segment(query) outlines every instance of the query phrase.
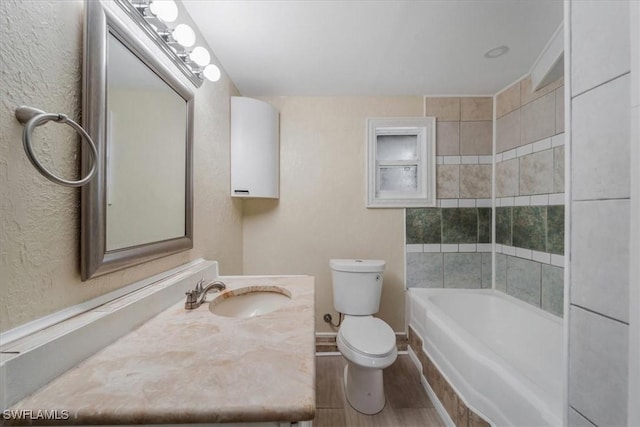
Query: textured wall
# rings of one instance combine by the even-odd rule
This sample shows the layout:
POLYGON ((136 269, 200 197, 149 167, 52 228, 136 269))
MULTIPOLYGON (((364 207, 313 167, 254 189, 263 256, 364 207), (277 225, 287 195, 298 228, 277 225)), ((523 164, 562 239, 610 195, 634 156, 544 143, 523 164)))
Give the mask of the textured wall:
POLYGON ((310 274, 316 277, 316 325, 318 331, 329 331, 327 324, 322 321, 323 313, 334 312, 331 276, 329 260, 333 258, 369 258, 386 260, 380 315, 395 331, 404 331, 403 209, 365 209, 365 117, 423 116, 422 97, 275 97, 265 99, 281 112, 281 198, 277 201, 253 200, 245 202, 243 238, 244 270, 245 274, 310 274))
MULTIPOLYGON (((218 260, 223 274, 238 274, 242 272, 242 206, 229 198, 228 96, 237 92, 232 83, 225 76, 215 84, 206 82, 200 89, 196 89, 194 156, 194 250, 163 258, 82 283, 79 274, 79 190, 61 187, 46 180, 29 163, 22 148, 21 137, 22 127, 13 116, 15 107, 25 104, 56 112, 64 112, 79 121, 81 117, 82 48, 83 1, 35 1, 5 0, 0 2, 0 100, 0 177, 1 231, 0 254, 0 328, 4 331, 29 321, 92 298, 199 257, 218 260)), ((35 132, 39 156, 61 174, 72 177, 78 157, 77 139, 68 128, 51 123, 35 132)))

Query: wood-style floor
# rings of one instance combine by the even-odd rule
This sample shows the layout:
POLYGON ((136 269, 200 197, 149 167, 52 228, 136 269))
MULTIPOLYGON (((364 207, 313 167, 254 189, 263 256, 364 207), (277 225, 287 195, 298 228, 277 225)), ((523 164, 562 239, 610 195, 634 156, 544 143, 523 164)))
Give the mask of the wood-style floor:
POLYGON ((386 427, 421 427, 444 426, 436 411, 420 383, 417 369, 407 355, 399 355, 395 363, 383 371, 383 375, 386 399, 386 405, 380 413, 372 416, 362 414, 353 409, 345 398, 342 381, 345 362, 342 356, 316 356, 316 417, 313 422, 313 427, 365 427, 369 426, 386 427))

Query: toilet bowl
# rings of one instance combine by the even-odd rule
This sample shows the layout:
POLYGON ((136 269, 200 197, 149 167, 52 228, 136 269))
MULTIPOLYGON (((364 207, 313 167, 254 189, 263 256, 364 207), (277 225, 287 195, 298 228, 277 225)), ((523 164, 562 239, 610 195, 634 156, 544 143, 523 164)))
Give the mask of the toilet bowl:
POLYGON ((392 364, 397 358, 396 336, 392 328, 380 319, 372 316, 378 312, 382 287, 382 274, 384 270, 385 262, 380 260, 342 260, 330 260, 332 276, 335 309, 344 315, 337 337, 337 347, 347 362, 344 372, 344 380, 345 394, 350 405, 359 412, 372 415, 384 409, 385 401, 382 370, 392 364))
POLYGON ((384 321, 370 316, 346 316, 338 333, 337 340, 338 349, 347 361, 344 372, 344 381, 345 393, 348 401, 353 408, 362 413, 371 415, 379 412, 385 407, 385 400, 383 382, 383 369, 391 365, 397 359, 397 351, 395 333, 384 321))

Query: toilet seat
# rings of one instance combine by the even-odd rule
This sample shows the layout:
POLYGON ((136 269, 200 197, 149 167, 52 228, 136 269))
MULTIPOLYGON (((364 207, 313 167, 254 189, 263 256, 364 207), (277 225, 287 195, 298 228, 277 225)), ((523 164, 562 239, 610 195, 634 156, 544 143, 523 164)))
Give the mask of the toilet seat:
POLYGON ((385 358, 393 354, 397 354, 395 333, 390 326, 380 319, 370 316, 358 316, 354 317, 346 317, 343 321, 338 333, 341 343, 354 353, 370 358, 385 358))

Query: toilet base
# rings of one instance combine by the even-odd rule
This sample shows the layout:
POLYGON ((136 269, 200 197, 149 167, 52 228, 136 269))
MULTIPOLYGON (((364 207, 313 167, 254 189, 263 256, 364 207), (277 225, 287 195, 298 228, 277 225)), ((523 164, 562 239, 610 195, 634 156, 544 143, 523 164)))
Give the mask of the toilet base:
POLYGON ((344 369, 344 386, 346 398, 351 406, 359 412, 369 415, 373 415, 383 410, 385 403, 382 369, 376 369, 364 368, 350 362, 348 362, 344 369))

